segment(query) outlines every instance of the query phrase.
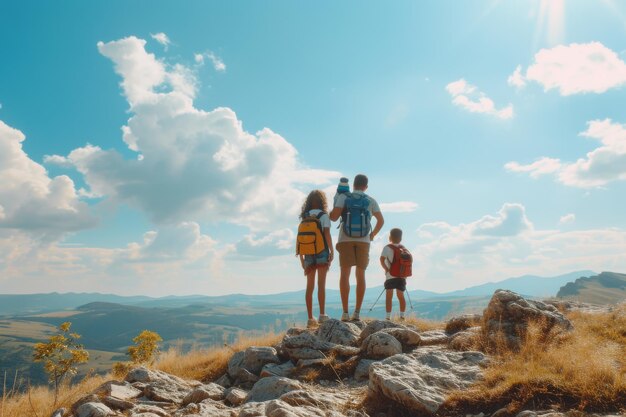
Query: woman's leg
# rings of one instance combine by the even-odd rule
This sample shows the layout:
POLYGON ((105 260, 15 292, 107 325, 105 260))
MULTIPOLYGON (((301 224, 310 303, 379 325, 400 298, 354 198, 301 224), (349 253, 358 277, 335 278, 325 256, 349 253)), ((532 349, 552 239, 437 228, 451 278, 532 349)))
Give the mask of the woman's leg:
POLYGON ((320 268, 318 271, 318 300, 320 312, 320 316, 321 315, 325 314, 325 289, 326 279, 328 268, 320 268))
POLYGON ((308 316, 308 319, 313 319, 312 308, 312 296, 315 286, 315 275, 316 271, 313 267, 310 271, 307 272, 307 285, 305 295, 305 299, 308 316))

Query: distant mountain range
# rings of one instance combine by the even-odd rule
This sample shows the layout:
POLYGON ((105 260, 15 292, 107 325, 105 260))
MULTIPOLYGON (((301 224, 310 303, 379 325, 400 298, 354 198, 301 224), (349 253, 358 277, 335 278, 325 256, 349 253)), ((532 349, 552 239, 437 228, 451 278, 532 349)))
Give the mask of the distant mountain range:
MULTIPOLYGON (((276 294, 256 295, 233 294, 220 296, 193 295, 185 296, 170 296, 157 298, 144 296, 122 296, 110 294, 90 293, 64 293, 5 295, 0 295, 0 316, 34 314, 63 310, 73 310, 80 306, 95 302, 113 303, 148 308, 152 307, 173 308, 199 304, 211 304, 243 308, 250 307, 280 308, 287 304, 302 304, 304 290, 276 294)), ((594 271, 585 270, 552 277, 543 277, 527 275, 484 284, 446 293, 439 293, 422 290, 411 291, 410 296, 415 300, 446 299, 468 297, 490 297, 496 289, 508 289, 527 296, 539 298, 555 296, 562 286, 581 277, 595 275, 594 271)), ((381 292, 382 286, 369 288, 366 293, 366 301, 373 301, 381 292)), ((339 299, 339 290, 327 290, 327 300, 339 299)))
POLYGON ((611 272, 603 272, 597 276, 582 277, 577 279, 564 285, 557 293, 557 297, 562 298, 574 299, 578 301, 596 304, 614 304, 626 300, 626 274, 615 273, 611 272))

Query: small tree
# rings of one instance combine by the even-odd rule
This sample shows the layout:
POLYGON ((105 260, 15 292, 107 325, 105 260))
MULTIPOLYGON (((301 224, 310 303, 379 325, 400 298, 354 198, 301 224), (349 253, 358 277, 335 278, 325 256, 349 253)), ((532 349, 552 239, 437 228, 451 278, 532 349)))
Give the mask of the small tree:
POLYGON ((42 362, 49 377, 49 381, 54 384, 54 401, 56 406, 59 388, 62 381, 67 375, 75 375, 77 371, 76 365, 89 361, 89 353, 76 341, 80 338, 79 334, 70 332, 71 322, 64 322, 58 328, 59 332, 49 338, 48 343, 37 343, 34 348, 33 360, 36 362, 42 362))
POLYGON ((162 339, 158 333, 147 330, 145 330, 133 339, 135 346, 130 346, 128 349, 128 354, 134 364, 151 364, 155 359, 156 354, 159 352, 158 343, 162 341, 162 339))

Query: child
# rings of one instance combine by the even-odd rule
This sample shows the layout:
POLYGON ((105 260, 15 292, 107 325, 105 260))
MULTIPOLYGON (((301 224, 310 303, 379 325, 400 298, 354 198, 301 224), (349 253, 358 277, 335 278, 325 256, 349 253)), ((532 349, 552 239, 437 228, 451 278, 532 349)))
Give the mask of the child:
POLYGON ((316 255, 304 255, 300 254, 300 260, 305 274, 307 278, 307 284, 305 298, 308 316, 307 328, 315 327, 319 322, 313 317, 312 308, 312 296, 315 285, 315 275, 317 270, 318 278, 318 301, 320 310, 319 321, 320 323, 330 319, 325 313, 325 290, 326 276, 331 262, 334 256, 334 251, 330 229, 331 224, 330 219, 327 213, 327 203, 325 193, 319 190, 314 190, 309 193, 302 207, 300 218, 302 220, 306 218, 313 217, 317 218, 322 229, 322 233, 325 249, 316 255))
POLYGON ((394 261, 398 262, 395 256, 399 249, 406 250, 400 243, 402 239, 402 229, 395 228, 390 230, 389 238, 390 244, 383 249, 380 259, 381 265, 385 272, 386 276, 384 287, 386 291, 386 319, 390 321, 391 317, 393 292, 395 288, 400 307, 400 320, 403 321, 405 317, 406 302, 404 296, 404 292, 406 289, 406 278, 393 276, 391 273, 391 268, 394 261))
POLYGON ((334 198, 334 206, 336 206, 337 199, 339 195, 350 192, 349 179, 345 177, 341 177, 334 198))

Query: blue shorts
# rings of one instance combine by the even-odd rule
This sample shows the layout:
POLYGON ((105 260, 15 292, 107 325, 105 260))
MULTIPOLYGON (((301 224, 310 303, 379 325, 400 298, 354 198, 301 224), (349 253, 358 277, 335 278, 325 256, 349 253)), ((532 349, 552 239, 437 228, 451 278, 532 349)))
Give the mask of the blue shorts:
POLYGON ((323 250, 323 251, 316 255, 305 255, 304 260, 304 266, 305 274, 313 268, 318 269, 316 268, 323 267, 328 267, 329 263, 329 249, 327 248, 323 250))

